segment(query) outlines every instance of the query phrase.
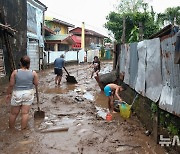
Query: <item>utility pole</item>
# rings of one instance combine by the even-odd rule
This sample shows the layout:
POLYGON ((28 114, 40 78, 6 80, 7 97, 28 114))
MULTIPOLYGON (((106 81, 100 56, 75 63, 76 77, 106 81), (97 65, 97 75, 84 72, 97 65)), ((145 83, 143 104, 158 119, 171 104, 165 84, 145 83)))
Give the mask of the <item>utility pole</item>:
POLYGON ((82 26, 81 39, 81 49, 85 51, 85 26, 84 22, 82 22, 82 26))

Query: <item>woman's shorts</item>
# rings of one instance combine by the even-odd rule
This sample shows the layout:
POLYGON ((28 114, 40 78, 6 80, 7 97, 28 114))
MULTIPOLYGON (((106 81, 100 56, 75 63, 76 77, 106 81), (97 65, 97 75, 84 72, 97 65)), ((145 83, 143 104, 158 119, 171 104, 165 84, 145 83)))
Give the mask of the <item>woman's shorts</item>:
POLYGON ((94 72, 100 71, 100 69, 98 68, 94 68, 94 72))
POLYGON ((54 68, 54 73, 59 76, 62 76, 63 72, 62 69, 56 68, 54 68))
POLYGON ((11 105, 14 106, 28 105, 32 105, 32 104, 34 100, 34 89, 29 89, 31 90, 23 90, 13 91, 11 101, 11 105))

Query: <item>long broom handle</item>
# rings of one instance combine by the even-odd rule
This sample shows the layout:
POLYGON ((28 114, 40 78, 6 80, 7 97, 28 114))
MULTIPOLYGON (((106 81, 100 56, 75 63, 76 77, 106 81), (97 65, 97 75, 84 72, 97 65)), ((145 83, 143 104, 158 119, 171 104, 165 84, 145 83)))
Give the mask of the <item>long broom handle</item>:
POLYGON ((38 111, 40 111, 39 104, 39 97, 38 92, 38 88, 39 87, 35 86, 36 91, 37 103, 38 111))
POLYGON ((69 77, 70 75, 66 69, 67 68, 63 67, 66 72, 68 75, 69 77))

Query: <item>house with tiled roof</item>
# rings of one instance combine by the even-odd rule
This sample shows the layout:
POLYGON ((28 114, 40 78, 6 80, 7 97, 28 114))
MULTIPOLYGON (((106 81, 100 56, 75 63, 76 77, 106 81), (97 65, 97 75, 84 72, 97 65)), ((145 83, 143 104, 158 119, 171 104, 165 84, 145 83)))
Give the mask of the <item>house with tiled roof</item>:
POLYGON ((78 36, 71 34, 69 37, 64 40, 64 41, 67 40, 67 41, 71 40, 72 45, 70 47, 71 50, 80 50, 81 48, 81 38, 82 37, 78 36))
MULTIPOLYGON (((92 30, 86 29, 85 30, 85 48, 86 50, 90 49, 101 48, 99 47, 103 46, 104 42, 104 38, 108 38, 107 37, 99 33, 92 30)), ((77 27, 69 31, 72 35, 79 36, 80 38, 82 29, 81 27, 77 27)))
POLYGON ((69 28, 73 28, 75 27, 74 25, 58 19, 54 18, 46 17, 45 20, 45 28, 44 26, 45 32, 45 50, 48 51, 68 51, 74 43, 70 36, 72 35, 70 34, 69 33, 69 28))

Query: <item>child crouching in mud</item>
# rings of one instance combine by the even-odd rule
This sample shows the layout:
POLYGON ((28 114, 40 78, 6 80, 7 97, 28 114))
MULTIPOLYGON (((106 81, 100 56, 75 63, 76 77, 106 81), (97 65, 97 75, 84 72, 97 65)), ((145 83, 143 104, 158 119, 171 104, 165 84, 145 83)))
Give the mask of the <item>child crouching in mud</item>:
POLYGON ((108 98, 108 105, 110 113, 115 113, 114 108, 114 95, 116 95, 116 96, 119 100, 121 102, 123 101, 121 97, 119 95, 120 92, 126 90, 127 88, 125 84, 123 84, 120 86, 116 84, 112 83, 109 84, 104 87, 104 92, 105 94, 108 98))

